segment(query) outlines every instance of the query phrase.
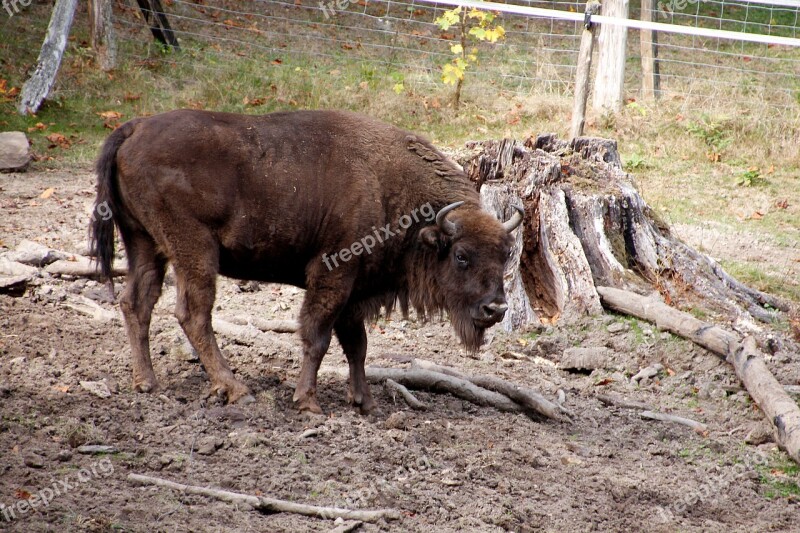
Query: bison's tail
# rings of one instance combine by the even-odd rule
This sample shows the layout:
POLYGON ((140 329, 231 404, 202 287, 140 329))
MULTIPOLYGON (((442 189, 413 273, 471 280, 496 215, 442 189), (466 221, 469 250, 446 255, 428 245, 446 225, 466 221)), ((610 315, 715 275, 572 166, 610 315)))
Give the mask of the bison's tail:
POLYGON ((114 232, 115 220, 120 214, 121 208, 117 186, 117 165, 116 158, 118 149, 134 130, 134 122, 127 122, 113 132, 105 141, 96 164, 97 180, 97 195, 92 214, 89 231, 90 235, 90 253, 96 260, 103 277, 111 284, 112 280, 112 263, 115 250, 114 232))

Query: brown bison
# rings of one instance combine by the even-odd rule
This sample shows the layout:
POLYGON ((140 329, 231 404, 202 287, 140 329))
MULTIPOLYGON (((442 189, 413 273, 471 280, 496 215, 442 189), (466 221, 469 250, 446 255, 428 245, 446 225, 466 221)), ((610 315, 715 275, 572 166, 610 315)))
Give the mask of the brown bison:
POLYGON ((256 116, 189 110, 180 110, 126 122, 108 137, 98 158, 97 206, 106 202, 114 216, 94 219, 91 226, 92 249, 106 278, 110 275, 116 224, 127 252, 129 271, 120 302, 132 350, 134 389, 149 392, 158 386, 149 355, 149 328, 152 310, 159 297, 167 263, 173 263, 177 286, 176 316, 211 380, 212 392, 227 395, 228 402, 253 400, 247 387, 234 376, 217 346, 211 320, 217 274, 238 279, 290 284, 307 290, 299 319, 304 358, 293 400, 301 410, 322 412, 316 398, 317 371, 335 331, 349 363, 349 401, 366 413, 374 406, 364 372, 367 341, 364 323, 398 304, 405 314, 411 306, 422 316, 446 311, 460 339, 473 351, 482 345, 484 330, 503 318, 506 308, 502 274, 512 241, 509 233, 523 221, 521 208, 505 225, 480 208, 479 196, 461 168, 419 136, 365 116, 340 111, 298 111, 256 116))

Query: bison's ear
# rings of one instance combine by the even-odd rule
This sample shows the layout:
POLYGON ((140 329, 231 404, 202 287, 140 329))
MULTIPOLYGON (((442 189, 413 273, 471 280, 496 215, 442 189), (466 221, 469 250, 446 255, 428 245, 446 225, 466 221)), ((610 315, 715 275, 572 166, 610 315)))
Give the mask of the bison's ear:
POLYGON ((429 226, 422 229, 419 234, 419 240, 424 244, 440 252, 447 248, 449 240, 437 226, 429 226))

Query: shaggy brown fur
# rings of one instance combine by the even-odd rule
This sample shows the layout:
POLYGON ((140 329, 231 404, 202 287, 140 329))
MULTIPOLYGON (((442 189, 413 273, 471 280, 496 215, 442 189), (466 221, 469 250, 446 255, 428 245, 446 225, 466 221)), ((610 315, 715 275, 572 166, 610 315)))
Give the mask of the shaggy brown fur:
POLYGON ((481 345, 484 330, 502 318, 505 307, 503 270, 512 240, 500 222, 480 209, 478 195, 460 168, 424 140, 411 133, 361 115, 334 111, 305 111, 255 116, 186 110, 129 121, 109 136, 98 159, 98 204, 108 202, 114 221, 97 219, 92 224, 92 246, 104 274, 108 277, 114 252, 114 223, 119 231, 128 255, 129 273, 120 303, 131 345, 135 389, 148 392, 157 386, 149 354, 149 326, 152 309, 159 296, 167 262, 174 264, 178 294, 176 316, 209 375, 213 391, 226 394, 230 402, 250 397, 248 388, 235 378, 219 351, 210 323, 217 275, 295 285, 307 290, 300 317, 304 358, 294 399, 300 408, 320 412, 316 397, 316 373, 335 331, 350 364, 350 401, 366 412, 374 406, 363 371, 367 344, 364 322, 398 303, 405 314, 411 306, 424 316, 439 312, 448 313, 460 338, 473 351, 481 345), (371 250, 327 268, 324 259, 388 225, 396 232, 371 250), (403 230, 397 225, 400 218, 427 204, 436 211, 458 200, 465 203, 448 215, 450 230, 422 218, 403 230))

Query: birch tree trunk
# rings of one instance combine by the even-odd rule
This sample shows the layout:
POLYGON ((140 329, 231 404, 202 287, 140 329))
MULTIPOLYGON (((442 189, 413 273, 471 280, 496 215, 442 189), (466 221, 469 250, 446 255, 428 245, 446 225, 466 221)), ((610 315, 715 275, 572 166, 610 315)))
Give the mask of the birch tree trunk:
POLYGON ((46 35, 37 62, 37 66, 33 74, 23 87, 18 108, 19 113, 23 115, 30 113, 35 114, 53 86, 67 42, 68 37, 78 0, 56 0, 46 35))

